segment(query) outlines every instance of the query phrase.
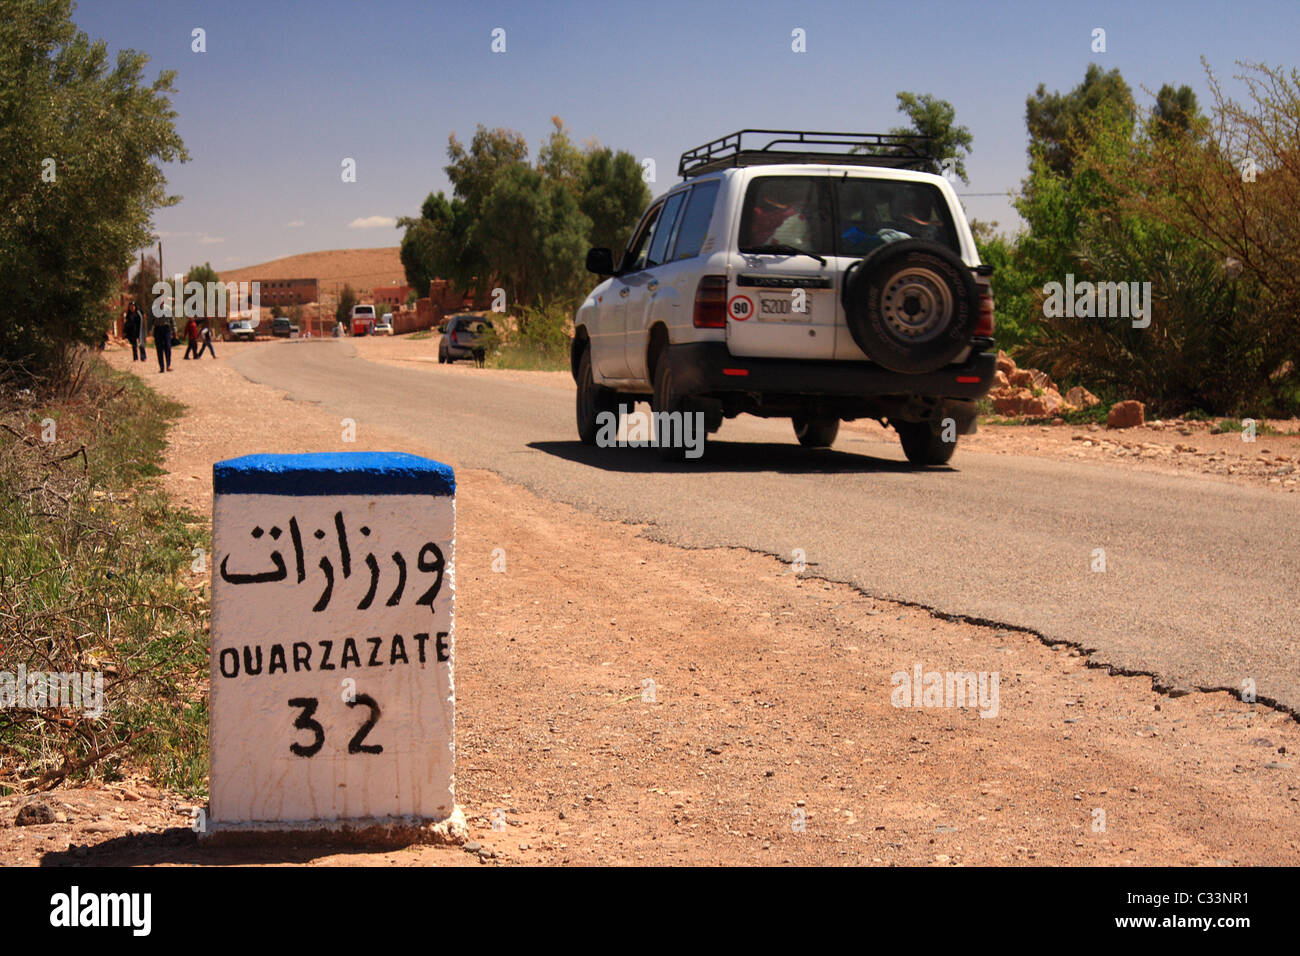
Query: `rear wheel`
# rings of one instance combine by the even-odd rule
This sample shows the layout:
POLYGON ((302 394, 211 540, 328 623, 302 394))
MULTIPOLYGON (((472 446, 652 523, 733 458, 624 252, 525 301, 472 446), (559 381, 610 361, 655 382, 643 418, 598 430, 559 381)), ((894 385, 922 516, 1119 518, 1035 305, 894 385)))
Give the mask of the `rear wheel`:
MULTIPOLYGON (((665 461, 678 462, 685 460, 687 450, 685 440, 685 416, 689 414, 685 397, 675 385, 669 364, 661 354, 655 369, 651 408, 655 415, 656 438, 660 458, 665 461), (662 419, 659 413, 676 414, 672 419, 662 419)), ((701 430, 698 438, 702 455, 705 436, 701 430)))
POLYGON ((580 440, 586 445, 595 445, 602 424, 608 420, 602 413, 614 414, 615 433, 617 433, 619 411, 616 392, 594 383, 589 347, 583 351, 578 367, 578 385, 576 399, 576 416, 580 440))
POLYGON ((796 436, 800 444, 805 447, 822 448, 830 447, 835 441, 840 423, 838 419, 822 419, 795 417, 792 422, 796 436))
POLYGON ((944 441, 940 435, 935 434, 926 422, 905 422, 899 421, 891 423, 899 435, 904 452, 909 462, 916 466, 939 465, 946 464, 951 458, 956 448, 956 440, 944 441))

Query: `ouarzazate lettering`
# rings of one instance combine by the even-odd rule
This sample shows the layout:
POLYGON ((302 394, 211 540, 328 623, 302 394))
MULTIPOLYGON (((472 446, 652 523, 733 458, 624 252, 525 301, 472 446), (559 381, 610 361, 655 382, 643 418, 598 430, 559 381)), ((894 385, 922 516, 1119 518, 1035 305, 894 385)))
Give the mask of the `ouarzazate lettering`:
POLYGON ((222 649, 218 656, 218 671, 223 678, 266 675, 388 667, 417 664, 423 665, 431 661, 446 663, 450 661, 449 632, 441 631, 432 636, 428 633, 417 633, 408 638, 400 634, 359 638, 250 644, 222 649))

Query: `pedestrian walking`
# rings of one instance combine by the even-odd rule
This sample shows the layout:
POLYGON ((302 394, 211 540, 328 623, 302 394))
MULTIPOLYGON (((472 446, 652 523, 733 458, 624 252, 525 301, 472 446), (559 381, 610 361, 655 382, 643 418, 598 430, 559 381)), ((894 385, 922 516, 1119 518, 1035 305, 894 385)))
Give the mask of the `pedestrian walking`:
POLYGON ((215 359, 215 352, 212 341, 212 334, 209 320, 205 319, 201 330, 201 346, 196 358, 200 358, 206 352, 210 352, 212 357, 215 359))
POLYGON ((168 307, 164 307, 163 314, 155 317, 153 327, 155 350, 160 372, 171 371, 171 353, 173 340, 175 336, 173 321, 168 307))
POLYGON ((141 314, 137 309, 136 304, 133 299, 129 304, 124 319, 124 335, 131 345, 133 361, 145 359, 145 348, 143 318, 141 314))
POLYGON ((185 330, 185 335, 187 342, 186 350, 183 359, 187 360, 192 357, 198 359, 199 330, 197 322, 194 317, 190 317, 185 330))

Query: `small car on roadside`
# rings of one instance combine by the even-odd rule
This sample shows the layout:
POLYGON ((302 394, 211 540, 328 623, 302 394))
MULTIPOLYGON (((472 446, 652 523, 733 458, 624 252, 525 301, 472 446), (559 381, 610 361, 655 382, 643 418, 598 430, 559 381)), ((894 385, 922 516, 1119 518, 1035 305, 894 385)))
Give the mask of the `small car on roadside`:
POLYGON ((241 319, 229 322, 224 337, 225 341, 254 341, 256 337, 256 329, 249 319, 241 319))
POLYGON ((299 333, 299 327, 291 322, 288 317, 275 317, 272 322, 272 335, 276 337, 291 337, 299 333))
POLYGON ((386 335, 390 336, 394 334, 392 322, 392 313, 384 313, 375 324, 371 334, 376 335, 386 335))
POLYGON ((451 317, 448 321, 439 346, 439 364, 446 364, 460 359, 471 358, 481 367, 485 364, 487 341, 495 329, 490 321, 475 315, 458 315, 451 317))

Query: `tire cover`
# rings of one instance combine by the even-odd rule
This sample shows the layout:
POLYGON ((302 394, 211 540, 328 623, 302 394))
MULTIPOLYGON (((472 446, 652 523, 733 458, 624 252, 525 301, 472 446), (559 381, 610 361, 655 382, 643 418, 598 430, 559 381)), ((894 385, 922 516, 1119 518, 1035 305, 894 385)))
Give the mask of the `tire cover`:
POLYGON ((903 373, 926 373, 945 367, 970 345, 979 314, 978 288, 969 267, 945 245, 919 240, 902 240, 885 245, 851 267, 844 286, 843 301, 848 328, 856 343, 869 358, 888 370, 903 373))

